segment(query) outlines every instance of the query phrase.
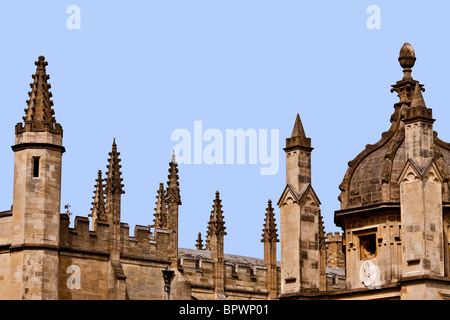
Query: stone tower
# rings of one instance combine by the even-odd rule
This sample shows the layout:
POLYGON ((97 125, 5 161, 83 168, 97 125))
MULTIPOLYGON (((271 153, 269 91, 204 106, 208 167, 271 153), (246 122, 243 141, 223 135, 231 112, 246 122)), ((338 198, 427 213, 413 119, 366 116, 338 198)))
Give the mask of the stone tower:
POLYGON ((442 187, 445 177, 440 170, 435 159, 435 148, 433 144, 434 140, 432 110, 426 107, 422 94, 424 90, 418 82, 412 79, 410 70, 414 66, 415 56, 414 50, 409 44, 405 44, 401 49, 399 61, 404 70, 405 75, 402 82, 411 82, 415 83, 412 97, 409 106, 406 110, 403 121, 405 126, 405 136, 406 162, 399 179, 400 185, 400 193, 402 232, 402 237, 405 244, 402 258, 402 277, 422 275, 429 275, 444 276, 443 214, 442 203, 442 187))
POLYGON ((30 85, 31 89, 22 123, 18 123, 15 128, 15 145, 11 147, 14 152, 14 180, 12 230, 11 245, 11 291, 15 299, 58 299, 58 261, 60 210, 61 178, 62 154, 66 151, 62 145, 63 130, 60 124, 55 122, 51 89, 46 72, 47 63, 42 55, 36 62, 36 72, 32 77, 34 81, 30 85))
POLYGON ((306 137, 299 115, 297 115, 291 137, 286 139, 286 186, 278 202, 280 209, 281 261, 281 294, 286 294, 310 291, 325 290, 325 253, 320 251, 325 250, 323 238, 322 220, 319 207, 320 202, 311 184, 311 153, 313 149, 311 145, 311 139, 306 137))
POLYGON ((394 104, 394 112, 391 117, 391 126, 387 132, 383 132, 379 141, 374 144, 368 144, 364 150, 348 163, 349 167, 340 186, 341 193, 339 197, 341 209, 335 212, 335 223, 343 229, 343 244, 346 260, 346 281, 347 289, 367 288, 385 288, 389 286, 402 284, 401 299, 432 299, 437 296, 439 286, 446 282, 442 279, 449 276, 448 255, 449 177, 450 145, 439 139, 433 129, 432 109, 427 108, 422 95, 424 87, 410 75, 416 60, 414 49, 408 42, 402 46, 398 59, 403 70, 403 78, 392 86, 391 92, 396 92, 399 98, 398 102, 394 104))

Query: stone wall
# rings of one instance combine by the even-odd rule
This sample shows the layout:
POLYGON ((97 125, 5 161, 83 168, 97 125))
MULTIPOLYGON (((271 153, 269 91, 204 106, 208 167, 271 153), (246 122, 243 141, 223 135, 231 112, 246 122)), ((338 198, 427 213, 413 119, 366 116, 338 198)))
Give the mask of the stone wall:
POLYGON ((343 251, 343 247, 342 236, 339 232, 334 232, 334 234, 330 232, 326 236, 327 260, 327 267, 335 269, 345 269, 345 255, 343 251))

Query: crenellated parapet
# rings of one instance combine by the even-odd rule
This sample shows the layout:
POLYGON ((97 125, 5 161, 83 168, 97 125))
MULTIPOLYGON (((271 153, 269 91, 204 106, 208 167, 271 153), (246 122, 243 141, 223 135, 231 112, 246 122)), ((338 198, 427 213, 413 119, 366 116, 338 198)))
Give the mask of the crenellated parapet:
POLYGON ((168 259, 167 249, 169 245, 169 234, 167 230, 157 228, 153 229, 153 233, 151 232, 151 228, 147 226, 137 225, 134 228, 134 236, 130 235, 129 225, 126 223, 121 223, 121 258, 124 259, 153 260, 161 262, 165 261, 165 262, 169 263, 169 257, 168 259))
POLYGON ((335 242, 342 242, 342 236, 340 232, 333 232, 335 233, 330 232, 326 234, 326 243, 335 242))
POLYGON ((70 223, 69 216, 66 214, 60 214, 60 244, 59 246, 62 251, 66 251, 104 255, 109 255, 109 247, 108 243, 109 239, 109 226, 107 223, 97 222, 95 231, 90 230, 90 222, 88 218, 79 216, 75 217, 73 229, 69 227, 70 223))
MULTIPOLYGON (((269 294, 266 286, 268 271, 263 259, 252 258, 236 255, 224 254, 224 274, 225 272, 224 295, 229 299, 238 299, 244 295, 252 294, 252 298, 259 299, 266 299, 269 294)), ((215 286, 213 278, 214 272, 214 262, 210 251, 179 248, 179 270, 185 279, 189 282, 192 289, 192 296, 198 299, 211 299, 214 295, 215 286)), ((280 273, 280 265, 277 265, 277 272, 280 273)))
MULTIPOLYGON (((88 218, 79 216, 75 217, 74 226, 73 228, 68 227, 70 223, 68 214, 61 214, 60 239, 60 247, 62 251, 78 252, 80 253, 105 256, 110 254, 109 242, 110 238, 109 227, 108 223, 100 221, 96 221, 94 230, 90 230, 90 222, 88 218)), ((169 241, 169 236, 167 230, 163 229, 155 229, 152 234, 150 227, 138 225, 134 226, 134 234, 130 236, 130 229, 128 223, 121 223, 120 228, 120 259, 126 259, 151 260, 162 262, 168 262, 167 253, 167 249, 169 241)))
POLYGON ((345 255, 343 251, 343 238, 340 232, 336 232, 332 233, 330 232, 326 234, 325 242, 326 246, 326 263, 327 267, 335 269, 345 269, 345 255))

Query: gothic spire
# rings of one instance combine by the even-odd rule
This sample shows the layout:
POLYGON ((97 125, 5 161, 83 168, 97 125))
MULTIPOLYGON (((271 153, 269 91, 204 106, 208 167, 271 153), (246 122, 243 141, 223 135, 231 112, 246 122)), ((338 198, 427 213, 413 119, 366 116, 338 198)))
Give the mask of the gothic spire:
POLYGON ((221 202, 220 195, 219 191, 216 191, 215 198, 213 202, 213 210, 211 211, 210 220, 208 224, 208 232, 211 236, 211 234, 226 235, 225 228, 226 230, 224 219, 221 202))
POLYGON ((272 201, 268 199, 268 206, 266 210, 264 225, 263 231, 262 238, 261 242, 279 242, 277 232, 274 213, 274 210, 272 206, 272 201))
POLYGON ((167 186, 166 197, 166 202, 169 203, 175 203, 179 205, 181 205, 181 199, 180 195, 178 169, 178 165, 176 161, 174 153, 172 153, 171 162, 169 163, 169 167, 168 171, 169 171, 167 186))
POLYGON ((312 151, 311 144, 311 139, 306 137, 306 136, 300 117, 300 116, 297 112, 297 114, 293 130, 291 136, 291 137, 286 139, 286 149, 284 150, 296 147, 306 148, 307 150, 312 151))
POLYGON ((62 128, 60 124, 55 122, 54 111, 52 108, 54 102, 51 100, 52 94, 50 91, 51 85, 47 81, 49 80, 50 76, 46 74, 46 67, 48 64, 45 60, 45 56, 40 56, 35 63, 36 67, 36 73, 32 75, 33 81, 30 85, 31 91, 28 92, 29 100, 26 101, 28 107, 24 109, 25 115, 23 118, 25 124, 18 123, 16 127, 17 132, 30 131, 48 131, 62 135, 62 128))
POLYGON ((297 113, 297 118, 296 116, 295 124, 291 135, 291 139, 293 137, 298 137, 306 139, 306 135, 301 121, 299 113, 297 113))
POLYGON ((202 243, 203 241, 201 237, 201 232, 199 232, 198 235, 198 237, 196 241, 196 249, 199 250, 203 250, 203 245, 202 243))
POLYGON ((117 150, 117 146, 114 137, 113 141, 112 150, 109 154, 110 158, 108 161, 107 169, 105 190, 106 192, 124 194, 125 192, 123 189, 124 185, 122 184, 123 178, 121 178, 121 173, 120 168, 123 167, 119 164, 121 161, 119 158, 120 153, 117 150))
POLYGON ((156 228, 160 228, 164 229, 167 228, 167 204, 165 199, 165 195, 164 184, 160 183, 156 198, 157 198, 156 206, 155 210, 154 227, 156 228))
POLYGON ((91 212, 90 216, 93 217, 93 221, 100 220, 106 220, 105 208, 104 187, 102 175, 102 171, 100 169, 98 172, 98 178, 96 179, 96 183, 94 193, 92 205, 91 212))

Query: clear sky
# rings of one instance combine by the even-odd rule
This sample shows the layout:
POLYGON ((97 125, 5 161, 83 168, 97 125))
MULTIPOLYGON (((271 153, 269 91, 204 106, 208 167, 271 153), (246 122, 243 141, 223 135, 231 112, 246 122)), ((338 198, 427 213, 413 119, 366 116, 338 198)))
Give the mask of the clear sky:
MULTIPOLYGON (((374 144, 389 127, 394 103, 399 100, 389 87, 404 76, 397 60, 399 51, 404 42, 411 42, 418 59, 411 75, 425 85, 424 98, 436 121, 434 127, 443 141, 450 141, 449 110, 447 99, 449 66, 443 61, 450 53, 449 1, 330 1, 199 0, 57 1, 3 1, 0 8, 1 73, 0 84, 2 113, 0 119, 0 210, 8 210, 12 203, 14 125, 22 120, 32 74, 39 54, 47 58, 56 119, 64 128, 64 145, 61 212, 69 202, 73 216, 88 216, 90 210, 97 170, 105 171, 113 136, 117 138, 126 193, 122 198, 122 222, 129 223, 131 235, 135 225, 152 225, 157 190, 160 182, 166 183, 171 150, 179 143, 171 139, 173 132, 189 132, 194 140, 196 122, 201 122, 203 132, 222 133, 225 142, 226 130, 251 129, 261 138, 261 132, 278 132, 278 149, 272 154, 279 159, 279 168, 271 175, 261 175, 262 158, 258 157, 254 165, 247 158, 243 164, 192 164, 180 163, 179 170, 182 204, 180 210, 179 246, 193 249, 199 231, 204 237, 216 190, 220 191, 227 230, 224 252, 263 258, 261 232, 268 198, 276 204, 285 186, 285 138, 290 136, 296 115, 300 114, 306 134, 312 139, 312 184, 319 198, 327 232, 340 231, 333 224, 334 211, 339 209, 338 189, 350 161, 368 144, 374 144)), ((276 218, 279 223, 279 208, 275 206, 276 218)), ((203 142, 203 152, 210 142, 203 142)))

